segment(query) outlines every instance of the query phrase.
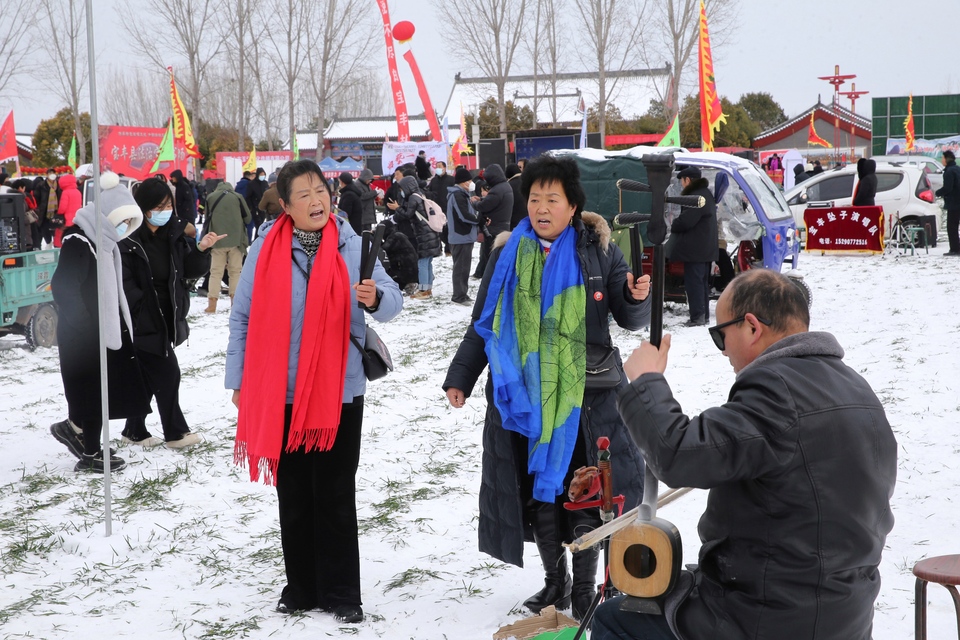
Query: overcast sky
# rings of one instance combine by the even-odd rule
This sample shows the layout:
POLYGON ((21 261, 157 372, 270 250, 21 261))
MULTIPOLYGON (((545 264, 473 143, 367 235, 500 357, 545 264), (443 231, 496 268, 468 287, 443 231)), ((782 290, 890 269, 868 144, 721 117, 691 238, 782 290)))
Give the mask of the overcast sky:
MULTIPOLYGON (((871 92, 857 102, 857 112, 870 116, 870 97, 960 93, 960 68, 957 30, 960 25, 960 0, 740 0, 740 29, 732 40, 714 54, 718 92, 736 101, 743 92, 769 91, 789 115, 795 115, 815 103, 819 94, 828 102, 833 88, 816 77, 832 74, 836 64, 843 74, 856 74, 857 89, 871 92)), ((456 72, 467 76, 480 75, 461 53, 449 53, 441 37, 441 26, 432 9, 424 11, 425 0, 393 0, 390 13, 394 23, 404 19, 412 21, 418 29, 411 45, 424 74, 436 110, 444 109, 456 72)), ((121 68, 134 56, 120 20, 144 4, 144 0, 94 0, 95 30, 102 86, 108 64, 121 68)), ((0 97, 0 112, 14 108, 16 127, 19 133, 32 133, 40 120, 51 116, 63 105, 47 91, 37 86, 35 71, 18 83, 27 89, 25 98, 0 97)), ((419 111, 417 91, 403 63, 399 64, 411 113, 419 111)), ((373 50, 359 53, 385 61, 383 42, 380 38, 373 50)), ((156 24, 139 13, 141 24, 156 24)), ((375 0, 368 0, 375 11, 375 0)))

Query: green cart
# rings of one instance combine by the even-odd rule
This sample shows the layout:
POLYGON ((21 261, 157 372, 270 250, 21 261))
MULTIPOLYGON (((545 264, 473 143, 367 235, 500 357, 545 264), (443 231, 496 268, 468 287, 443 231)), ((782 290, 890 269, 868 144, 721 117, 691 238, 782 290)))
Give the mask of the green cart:
POLYGON ((46 250, 12 254, 0 255, 0 336, 12 333, 25 336, 29 347, 51 347, 57 344, 56 334, 58 313, 51 291, 51 280, 58 263, 59 249, 46 250))

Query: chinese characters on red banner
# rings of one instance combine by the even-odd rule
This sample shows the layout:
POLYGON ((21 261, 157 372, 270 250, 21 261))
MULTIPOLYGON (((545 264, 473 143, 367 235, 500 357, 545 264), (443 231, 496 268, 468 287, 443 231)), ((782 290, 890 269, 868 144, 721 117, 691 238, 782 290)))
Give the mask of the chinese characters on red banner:
POLYGON ((882 207, 837 207, 833 208, 807 208, 804 214, 804 222, 807 230, 806 251, 855 251, 880 253, 884 248, 884 224, 882 207))

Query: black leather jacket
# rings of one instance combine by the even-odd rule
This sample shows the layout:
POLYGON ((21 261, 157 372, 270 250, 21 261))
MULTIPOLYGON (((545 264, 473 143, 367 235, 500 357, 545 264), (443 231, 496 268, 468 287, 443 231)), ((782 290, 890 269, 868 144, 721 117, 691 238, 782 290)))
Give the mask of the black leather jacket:
POLYGON ((897 472, 897 443, 879 400, 863 378, 842 362, 843 350, 832 335, 818 331, 791 335, 774 344, 740 372, 725 404, 689 418, 684 414, 662 374, 644 374, 620 392, 618 403, 621 416, 652 470, 668 486, 710 489, 707 506, 698 526, 701 542, 698 568, 692 575, 686 571, 667 601, 668 621, 679 639, 870 640, 874 602, 880 588, 879 565, 884 542, 895 521, 889 507, 897 472))

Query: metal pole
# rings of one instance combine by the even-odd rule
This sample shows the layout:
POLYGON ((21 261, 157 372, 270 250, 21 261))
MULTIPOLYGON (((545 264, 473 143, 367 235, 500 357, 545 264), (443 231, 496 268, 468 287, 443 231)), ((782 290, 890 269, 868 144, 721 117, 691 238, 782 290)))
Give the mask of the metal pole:
MULTIPOLYGON (((88 55, 92 152, 92 180, 94 184, 94 200, 96 227, 96 245, 98 253, 97 268, 100 355, 102 443, 104 463, 104 503, 105 537, 112 536, 111 480, 108 377, 103 317, 105 313, 118 313, 118 309, 107 309, 103 308, 104 274, 100 264, 101 255, 103 218, 101 210, 99 156, 99 139, 95 63, 94 29, 92 0, 86 0, 86 28, 88 55)), ((125 295, 121 289, 117 295, 125 295)))

